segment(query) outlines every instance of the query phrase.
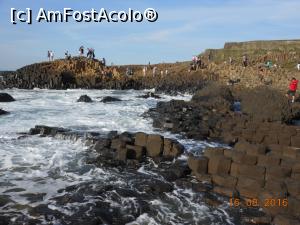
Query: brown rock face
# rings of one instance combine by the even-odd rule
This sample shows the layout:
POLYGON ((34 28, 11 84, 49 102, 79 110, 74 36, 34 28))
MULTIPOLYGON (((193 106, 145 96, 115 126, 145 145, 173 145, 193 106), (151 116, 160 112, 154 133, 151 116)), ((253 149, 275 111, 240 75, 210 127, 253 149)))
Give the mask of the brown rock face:
POLYGON ((255 120, 260 121, 276 121, 289 122, 293 117, 291 105, 288 102, 287 98, 283 94, 276 90, 266 87, 259 87, 251 90, 241 95, 241 103, 242 111, 248 115, 255 120))
POLYGON ((149 135, 147 139, 147 145, 146 143, 147 150, 147 154, 151 157, 156 157, 161 155, 163 151, 163 137, 159 135, 149 135))
POLYGON ((188 165, 190 169, 196 173, 201 174, 207 174, 208 170, 208 158, 204 157, 190 157, 188 160, 188 165))

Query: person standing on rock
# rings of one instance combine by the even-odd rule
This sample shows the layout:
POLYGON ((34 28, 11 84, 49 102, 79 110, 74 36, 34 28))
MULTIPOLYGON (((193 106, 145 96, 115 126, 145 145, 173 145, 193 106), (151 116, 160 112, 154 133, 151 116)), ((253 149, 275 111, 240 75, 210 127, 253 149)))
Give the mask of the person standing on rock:
POLYGON ((80 56, 84 56, 84 46, 81 46, 79 49, 79 54, 80 56))
POLYGON ((50 54, 50 56, 51 60, 49 61, 54 61, 54 53, 51 49, 50 54))
POLYGON ((155 77, 157 68, 156 66, 154 67, 153 68, 153 72, 152 70, 153 74, 153 77, 155 77))
POLYGON ((288 97, 292 96, 292 103, 294 103, 295 99, 295 95, 297 90, 297 86, 299 81, 295 78, 293 77, 290 83, 288 93, 287 91, 287 95, 288 97))
POLYGON ((243 63, 243 66, 246 67, 248 66, 248 59, 247 55, 244 55, 242 59, 243 63))
POLYGON ((52 60, 51 59, 50 51, 49 49, 47 53, 48 61, 52 60))
POLYGON ((201 57, 197 57, 196 62, 196 70, 200 69, 202 65, 202 62, 201 57))
POLYGON ((145 65, 143 68, 143 76, 145 77, 146 76, 147 68, 145 65))

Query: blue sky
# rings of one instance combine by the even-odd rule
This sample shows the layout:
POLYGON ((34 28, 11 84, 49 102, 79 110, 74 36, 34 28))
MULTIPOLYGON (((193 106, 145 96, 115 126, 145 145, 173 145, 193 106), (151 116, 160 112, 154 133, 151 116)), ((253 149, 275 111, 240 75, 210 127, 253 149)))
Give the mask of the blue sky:
POLYGON ((49 48, 54 51, 56 57, 63 57, 66 49, 73 55, 77 54, 79 46, 91 47, 95 48, 96 57, 105 57, 109 63, 120 64, 141 64, 163 62, 171 62, 189 60, 193 54, 197 54, 208 48, 220 48, 228 41, 240 41, 270 39, 300 39, 299 23, 300 19, 300 0, 186 0, 153 0, 149 1, 131 0, 101 0, 88 0, 84 1, 70 0, 0 0, 0 48, 2 52, 0 56, 0 70, 16 69, 25 65, 46 60, 46 53, 49 48), (108 10, 126 10, 130 8, 143 11, 147 8, 155 8, 160 16, 156 23, 73 23, 33 23, 33 25, 20 24, 14 25, 10 23, 10 8, 20 9, 31 8, 36 15, 40 7, 49 10, 60 10, 67 8, 84 11, 93 8, 101 10, 102 6, 108 10))

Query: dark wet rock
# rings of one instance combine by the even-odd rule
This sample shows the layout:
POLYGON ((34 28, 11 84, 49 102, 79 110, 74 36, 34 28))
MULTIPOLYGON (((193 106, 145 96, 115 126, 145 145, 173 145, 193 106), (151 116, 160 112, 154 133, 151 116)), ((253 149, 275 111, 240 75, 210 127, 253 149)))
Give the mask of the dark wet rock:
POLYGON ((161 175, 168 181, 174 181, 178 179, 183 178, 190 174, 191 172, 190 168, 188 166, 186 161, 181 160, 177 160, 174 162, 166 164, 162 163, 159 165, 157 173, 161 175))
POLYGON ((4 216, 0 215, 0 225, 8 225, 12 224, 10 220, 12 219, 7 216, 4 216))
POLYGON ((273 122, 273 121, 288 122, 293 119, 292 109, 290 104, 285 96, 280 92, 274 89, 265 86, 263 87, 259 87, 251 90, 245 91, 241 94, 241 106, 242 112, 250 116, 253 120, 273 122))
POLYGON ((83 202, 85 198, 83 194, 84 193, 72 193, 70 194, 68 193, 62 196, 60 196, 50 199, 56 201, 57 204, 62 205, 62 206, 67 204, 70 203, 81 203, 83 202))
POLYGON ((114 139, 118 137, 118 131, 111 131, 107 134, 107 138, 112 139, 114 139))
POLYGON ((0 93, 0 102, 12 102, 16 100, 10 95, 6 93, 0 93))
POLYGON ((0 109, 0 115, 5 115, 10 113, 4 110, 0 109))
POLYGON ((46 193, 28 193, 20 195, 20 196, 24 197, 29 201, 32 203, 34 202, 38 202, 43 200, 44 196, 46 196, 46 193))
POLYGON ((21 192, 26 191, 26 189, 20 188, 12 188, 14 189, 9 189, 3 192, 6 193, 17 192, 21 192))
POLYGON ((16 185, 10 182, 6 181, 7 182, 0 182, 0 187, 12 187, 16 186, 16 185))
POLYGON ((45 216, 47 218, 45 219, 50 219, 54 217, 55 218, 61 218, 63 214, 57 210, 53 210, 47 207, 49 206, 45 204, 41 204, 37 206, 32 208, 29 210, 29 214, 35 217, 41 216, 45 216))
POLYGON ((144 95, 138 96, 138 98, 146 98, 144 99, 152 98, 159 99, 162 98, 158 95, 153 93, 153 92, 149 92, 144 95))
POLYGON ((54 136, 59 133, 65 133, 69 131, 71 131, 70 130, 58 127, 52 127, 41 125, 36 125, 35 127, 30 129, 28 133, 30 135, 35 135, 40 134, 42 136, 54 136))
POLYGON ((198 102, 209 101, 214 98, 223 99, 233 104, 234 98, 230 89, 226 86, 222 86, 216 83, 211 83, 209 84, 195 93, 192 99, 192 101, 198 102))
POLYGON ((175 184, 180 188, 186 189, 190 189, 196 192, 208 192, 212 191, 212 186, 209 184, 196 181, 196 182, 190 177, 186 177, 188 178, 182 178, 175 181, 175 184))
POLYGON ((0 195, 0 207, 2 207, 6 205, 11 202, 13 201, 11 200, 9 195, 0 195))
POLYGON ((37 219, 29 218, 28 217, 24 215, 20 215, 16 220, 14 216, 12 219, 13 219, 13 223, 11 219, 10 222, 10 223, 4 225, 25 225, 23 224, 30 225, 35 225, 44 223, 42 221, 37 219))
POLYGON ((148 113, 153 120, 153 126, 159 128, 163 129, 168 130, 174 133, 185 133, 188 138, 201 139, 206 139, 213 138, 213 136, 217 131, 216 126, 217 122, 221 120, 226 115, 231 113, 231 107, 230 103, 223 99, 223 104, 218 104, 214 101, 210 102, 205 101, 203 102, 187 102, 179 100, 173 100, 169 102, 159 102, 154 110, 150 110, 148 113), (170 124, 173 126, 166 126, 166 124, 170 124))
POLYGON ((93 102, 91 98, 87 95, 84 95, 80 96, 80 98, 76 101, 78 102, 82 102, 89 103, 93 102))
POLYGON ((119 138, 120 140, 125 142, 127 144, 133 144, 134 140, 134 135, 128 132, 125 132, 121 134, 120 133, 119 138))
POLYGON ((103 151, 103 149, 108 148, 110 147, 111 143, 111 139, 107 138, 100 138, 100 140, 99 138, 95 144, 94 149, 94 150, 98 152, 98 153, 103 151))
POLYGON ((105 96, 107 97, 102 98, 101 102, 105 103, 114 102, 123 101, 118 98, 109 96, 105 96))
POLYGON ((162 180, 156 179, 152 179, 150 180, 142 180, 138 183, 136 188, 140 191, 145 192, 150 194, 159 195, 166 192, 170 192, 173 191, 173 186, 172 184, 162 180))

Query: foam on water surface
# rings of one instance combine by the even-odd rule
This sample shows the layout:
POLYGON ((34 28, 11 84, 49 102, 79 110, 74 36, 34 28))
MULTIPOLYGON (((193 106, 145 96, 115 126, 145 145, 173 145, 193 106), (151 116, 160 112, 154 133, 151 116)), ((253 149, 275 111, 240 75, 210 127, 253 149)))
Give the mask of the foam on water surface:
MULTIPOLYGON (((19 132, 26 132, 31 128, 38 124, 68 128, 78 131, 91 131, 106 132, 114 130, 121 132, 125 131, 134 132, 143 131, 149 133, 158 133, 152 126, 151 119, 140 116, 149 109, 154 107, 158 101, 168 101, 172 99, 190 100, 191 96, 187 95, 177 96, 162 95, 162 99, 145 99, 136 97, 144 94, 147 90, 143 91, 85 90, 24 90, 13 89, 4 91, 15 97, 16 101, 9 103, 0 103, 0 107, 11 113, 0 118, 0 193, 9 195, 11 200, 22 205, 36 206, 41 203, 48 204, 49 208, 56 209, 71 215, 78 206, 71 204, 66 207, 57 206, 52 199, 60 195, 57 191, 69 186, 91 181, 114 183, 121 187, 128 185, 127 178, 115 171, 102 168, 97 168, 84 162, 87 155, 86 147, 79 141, 75 143, 70 141, 60 140, 52 138, 42 138, 34 136, 18 140, 19 132), (80 103, 76 102, 79 97, 85 94, 89 95, 94 101, 93 103, 80 103), (103 103, 99 101, 106 96, 121 98, 121 102, 103 103), (28 194, 38 194, 42 194, 43 198, 32 201, 28 200, 28 194)), ((195 224, 210 217, 215 218, 219 216, 224 218, 218 221, 229 221, 225 223, 230 225, 230 217, 220 210, 213 211, 202 202, 195 203, 195 195, 187 190, 178 190, 174 192, 167 194, 163 202, 159 198, 151 203, 158 209, 156 218, 145 213, 139 216, 136 221, 130 224, 160 224, 168 221, 172 224, 181 224, 183 217, 192 216, 195 224)), ((184 139, 178 135, 174 135, 166 132, 160 134, 177 139, 190 151, 197 154, 206 146, 214 146, 218 144, 184 139)), ((107 200, 112 204, 130 205, 135 204, 135 198, 124 198, 120 203, 107 196, 107 200)), ((157 176, 152 172, 143 166, 137 172, 146 176, 157 176)), ((93 197, 86 196, 85 204, 93 204, 93 197)), ((218 219, 209 219, 217 224, 218 219)), ((8 211, 0 208, 0 212, 8 211)))

